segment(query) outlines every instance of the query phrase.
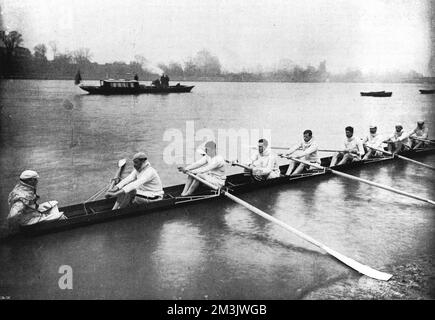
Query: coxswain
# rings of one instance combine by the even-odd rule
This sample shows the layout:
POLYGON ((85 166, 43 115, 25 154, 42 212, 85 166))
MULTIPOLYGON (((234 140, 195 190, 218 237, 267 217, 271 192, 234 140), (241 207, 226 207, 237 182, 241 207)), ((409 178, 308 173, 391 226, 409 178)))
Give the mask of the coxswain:
POLYGON ((114 197, 118 198, 112 210, 120 209, 131 205, 135 206, 157 201, 162 200, 164 193, 161 180, 156 170, 151 165, 147 158, 146 154, 142 152, 137 152, 133 158, 133 164, 134 170, 126 177, 105 194, 107 198, 114 197))
POLYGON ((7 218, 11 226, 22 225, 32 225, 36 223, 58 220, 67 219, 65 215, 59 211, 57 206, 58 202, 56 201, 48 201, 41 204, 36 203, 40 197, 36 194, 36 189, 39 177, 38 173, 32 170, 24 170, 19 177, 20 180, 10 193, 8 198, 9 208, 9 213, 7 218))
POLYGON ((411 132, 410 137, 412 141, 411 140, 411 145, 412 149, 422 148, 426 145, 424 141, 418 140, 419 139, 428 139, 428 128, 425 124, 423 120, 419 120, 418 122, 417 120, 417 127, 411 132))
POLYGON ((351 162, 360 161, 364 154, 364 150, 363 145, 361 140, 353 135, 354 131, 354 127, 349 126, 345 128, 346 139, 344 143, 345 149, 335 154, 332 158, 330 165, 331 168, 336 165, 338 160, 339 161, 338 165, 342 165, 346 163, 351 162))
POLYGON ((405 132, 402 125, 398 123, 395 127, 395 131, 389 138, 383 142, 388 143, 388 151, 393 153, 397 153, 405 151, 410 150, 411 146, 411 142, 409 138, 410 133, 405 133, 405 132))
MULTIPOLYGON (((215 142, 209 141, 205 144, 204 149, 205 155, 197 161, 185 167, 178 167, 178 171, 185 173, 189 172, 197 175, 211 184, 219 188, 223 187, 225 183, 226 178, 225 165, 225 161, 223 157, 217 154, 215 142)), ((182 190, 181 196, 188 196, 194 193, 200 183, 199 181, 195 179, 190 176, 188 176, 186 184, 183 191, 182 190)))
MULTIPOLYGON (((294 154, 294 158, 304 158, 304 160, 311 163, 315 163, 320 164, 320 160, 318 156, 318 146, 313 138, 313 134, 311 130, 305 130, 303 133, 303 139, 300 143, 293 146, 287 151, 286 156, 290 156, 294 154)), ((288 169, 286 173, 287 177, 288 176, 296 175, 302 173, 304 169, 306 170, 310 168, 308 165, 294 161, 295 160, 290 160, 288 169)))
POLYGON ((377 127, 373 125, 372 124, 369 128, 369 134, 364 138, 362 142, 364 147, 365 153, 363 160, 367 160, 370 158, 376 157, 380 157, 384 154, 380 151, 374 150, 377 149, 382 149, 382 146, 383 142, 381 137, 377 132, 377 127))
POLYGON ((280 177, 280 171, 278 163, 276 154, 268 147, 268 142, 265 138, 258 140, 258 150, 251 161, 248 165, 249 169, 250 168, 249 172, 255 180, 261 181, 280 177))

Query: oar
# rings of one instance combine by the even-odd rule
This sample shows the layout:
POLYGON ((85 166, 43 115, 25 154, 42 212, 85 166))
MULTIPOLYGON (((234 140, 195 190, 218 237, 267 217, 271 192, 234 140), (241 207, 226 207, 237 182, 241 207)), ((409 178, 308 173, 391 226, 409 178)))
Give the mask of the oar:
MULTIPOLYGON (((316 151, 325 152, 348 152, 344 150, 337 150, 323 149, 319 149, 316 151)), ((287 150, 290 148, 288 147, 271 147, 271 149, 282 150, 287 150)), ((300 150, 300 149, 301 148, 297 149, 300 150)))
POLYGON ((107 190, 109 189, 110 185, 111 184, 108 184, 102 188, 86 200, 83 202, 86 203, 90 201, 92 201, 96 199, 107 190))
MULTIPOLYGON (((309 236, 294 228, 278 219, 275 218, 270 215, 235 196, 226 191, 220 190, 225 196, 255 213, 266 219, 279 225, 285 229, 295 234, 305 240, 322 249, 343 263, 357 271, 365 275, 378 280, 388 281, 393 275, 386 273, 373 269, 371 267, 362 264, 328 247, 309 236)), ((218 191, 218 188, 201 178, 196 175, 186 171, 186 174, 211 188, 218 191)))
POLYGON ((430 203, 430 204, 435 205, 435 201, 428 199, 412 194, 384 185, 364 179, 353 176, 330 168, 326 168, 322 166, 315 163, 311 163, 297 158, 288 157, 281 155, 283 157, 317 168, 329 171, 337 175, 353 180, 368 184, 383 189, 415 199, 430 203))
POLYGON ((233 166, 238 166, 247 170, 252 171, 253 168, 246 166, 237 162, 237 159, 236 162, 227 160, 224 161, 232 165, 233 166))
POLYGON ((118 161, 118 168, 116 173, 114 177, 111 182, 109 189, 109 190, 113 188, 115 186, 116 182, 120 177, 124 168, 124 167, 126 163, 126 159, 122 159, 118 161))
POLYGON ((434 144, 435 142, 435 140, 424 139, 422 138, 414 137, 410 137, 411 139, 425 142, 434 144))
POLYGON ((431 166, 415 160, 408 158, 398 154, 394 154, 390 152, 380 149, 368 146, 367 147, 373 150, 381 152, 391 156, 394 156, 403 160, 409 161, 416 164, 430 169, 435 170, 435 167, 431 166))
POLYGON ((114 178, 112 178, 111 183, 107 185, 101 189, 84 202, 86 203, 97 198, 103 193, 107 190, 109 190, 113 188, 116 183, 116 181, 121 175, 123 170, 126 163, 126 159, 122 159, 118 161, 118 168, 114 178))

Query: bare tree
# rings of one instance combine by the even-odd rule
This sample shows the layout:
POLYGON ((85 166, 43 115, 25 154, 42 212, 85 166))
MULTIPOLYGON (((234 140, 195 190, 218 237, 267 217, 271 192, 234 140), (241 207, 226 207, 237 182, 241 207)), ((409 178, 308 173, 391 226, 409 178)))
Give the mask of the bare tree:
POLYGON ((15 49, 20 46, 23 42, 23 40, 22 36, 19 32, 15 31, 10 31, 12 32, 7 33, 3 31, 0 34, 1 39, 5 46, 7 55, 9 57, 13 56, 15 49))
POLYGON ((39 44, 34 47, 34 57, 39 60, 47 60, 46 56, 47 50, 47 46, 46 48, 45 44, 39 44))
POLYGON ((144 56, 140 55, 135 55, 134 58, 135 62, 139 63, 141 66, 141 67, 145 68, 146 66, 149 62, 144 56))
POLYGON ((79 65, 81 65, 89 63, 92 56, 90 52, 90 49, 86 48, 79 48, 79 49, 72 52, 72 54, 73 62, 79 65))

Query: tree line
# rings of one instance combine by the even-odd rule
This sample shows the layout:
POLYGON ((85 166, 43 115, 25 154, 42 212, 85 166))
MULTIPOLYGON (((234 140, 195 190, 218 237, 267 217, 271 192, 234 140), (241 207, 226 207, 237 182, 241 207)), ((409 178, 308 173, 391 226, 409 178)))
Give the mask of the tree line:
POLYGON ((394 82, 403 80, 410 81, 423 78, 421 74, 414 71, 406 73, 397 72, 381 75, 372 74, 364 75, 360 70, 351 70, 338 74, 333 74, 327 71, 326 61, 322 61, 317 67, 310 66, 302 67, 294 63, 289 59, 283 59, 275 66, 265 72, 260 65, 255 71, 228 72, 224 71, 218 57, 203 49, 183 63, 178 62, 162 63, 154 65, 142 55, 137 55, 128 63, 121 61, 110 63, 100 64, 92 61, 92 54, 88 48, 82 48, 69 52, 59 52, 55 42, 48 43, 53 56, 52 61, 47 58, 48 48, 46 44, 39 44, 34 47, 32 52, 27 48, 23 47, 23 37, 18 31, 5 32, 0 30, 0 78, 43 79, 72 79, 79 69, 84 80, 96 80, 108 78, 121 79, 131 79, 136 75, 142 80, 154 80, 162 73, 168 74, 172 80, 211 81, 266 81, 289 82, 356 82, 379 81, 394 82))

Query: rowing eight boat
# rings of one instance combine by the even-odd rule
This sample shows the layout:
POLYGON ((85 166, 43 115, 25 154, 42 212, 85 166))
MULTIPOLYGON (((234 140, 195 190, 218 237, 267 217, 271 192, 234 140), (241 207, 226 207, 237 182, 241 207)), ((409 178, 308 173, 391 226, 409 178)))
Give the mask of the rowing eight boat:
MULTIPOLYGON (((116 200, 112 198, 72 205, 60 208, 69 219, 47 222, 21 227, 21 232, 27 235, 35 235, 65 230, 119 218, 145 214, 151 212, 179 207, 184 205, 218 198, 223 195, 218 191, 208 190, 200 190, 198 194, 187 197, 180 196, 185 184, 181 184, 164 188, 165 195, 162 200, 139 206, 126 208, 115 210, 111 210, 116 200)), ((231 175, 227 177, 225 188, 232 193, 236 194, 270 186, 282 184, 287 184, 297 180, 313 178, 330 174, 330 171, 320 170, 315 170, 291 177, 283 176, 279 178, 263 181, 253 181, 243 173, 231 175)), ((354 168, 362 167, 367 165, 392 161, 396 161, 398 158, 390 157, 380 157, 368 160, 332 167, 337 171, 347 171, 354 168)), ((412 150, 401 154, 410 158, 422 155, 435 153, 435 147, 416 150, 412 150)), ((321 160, 321 166, 328 167, 332 157, 323 157, 321 160)), ((289 165, 284 165, 279 167, 283 174, 287 171, 289 165)))

